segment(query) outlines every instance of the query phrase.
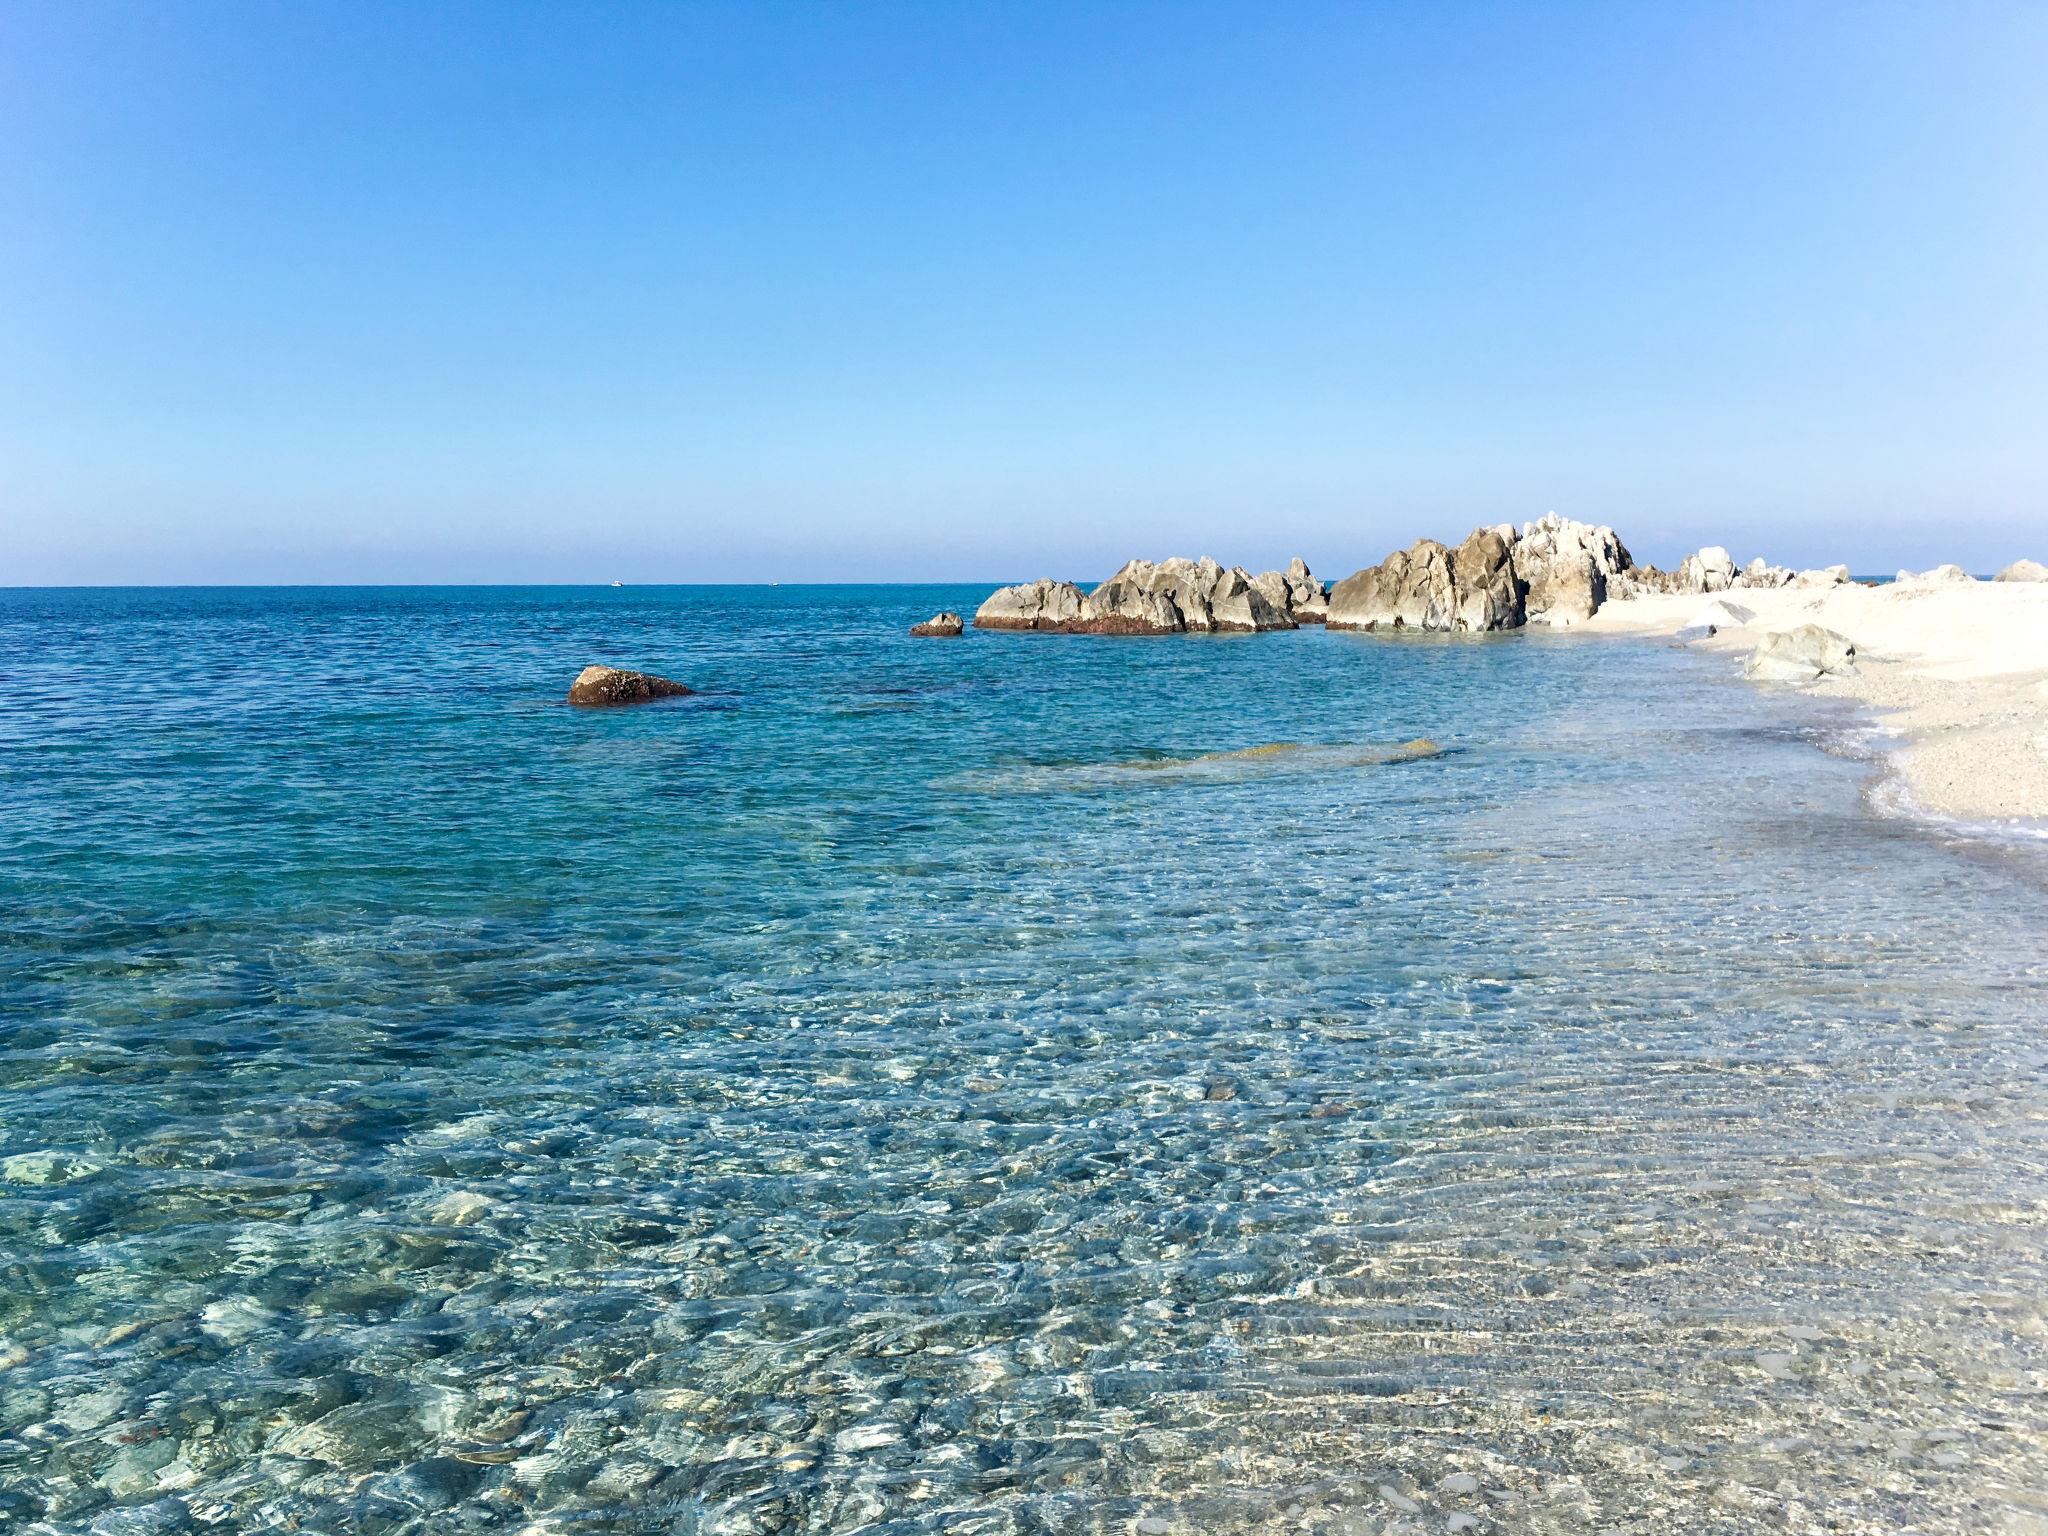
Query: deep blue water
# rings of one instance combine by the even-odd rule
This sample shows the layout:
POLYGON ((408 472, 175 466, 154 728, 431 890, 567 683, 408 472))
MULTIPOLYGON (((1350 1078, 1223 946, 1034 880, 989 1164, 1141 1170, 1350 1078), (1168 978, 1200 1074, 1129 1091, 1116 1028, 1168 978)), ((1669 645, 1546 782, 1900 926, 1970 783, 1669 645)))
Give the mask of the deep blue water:
POLYGON ((1653 1531, 2030 1529, 2048 1485, 2047 883, 2041 856, 1873 815, 1843 713, 1734 682, 1721 661, 1646 642, 1549 636, 906 637, 906 625, 988 587, 0 591, 0 1523, 29 1531, 1653 1531), (698 698, 596 713, 560 701, 591 660, 679 677, 698 698))

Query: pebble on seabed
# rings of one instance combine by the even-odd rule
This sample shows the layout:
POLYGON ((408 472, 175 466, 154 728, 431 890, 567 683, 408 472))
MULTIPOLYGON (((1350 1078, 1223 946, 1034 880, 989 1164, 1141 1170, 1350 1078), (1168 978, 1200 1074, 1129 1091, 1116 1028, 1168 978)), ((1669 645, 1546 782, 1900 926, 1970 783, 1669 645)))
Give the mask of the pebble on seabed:
POLYGON ((428 1213, 429 1219, 438 1224, 462 1226, 471 1225, 482 1219, 493 1207, 493 1203, 486 1197, 471 1191, 458 1191, 448 1193, 430 1207, 428 1213))

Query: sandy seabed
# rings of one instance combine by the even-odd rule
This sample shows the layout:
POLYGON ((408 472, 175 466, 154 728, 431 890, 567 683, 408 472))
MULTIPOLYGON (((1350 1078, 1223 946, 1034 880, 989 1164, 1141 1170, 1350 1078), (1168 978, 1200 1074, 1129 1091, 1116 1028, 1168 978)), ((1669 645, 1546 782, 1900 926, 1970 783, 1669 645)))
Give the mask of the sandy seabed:
POLYGON ((1735 628, 1718 621, 1717 632, 1695 643, 1713 649, 1746 654, 1766 633, 1812 622, 1844 635, 1856 645, 1859 676, 1805 684, 1821 695, 1853 698, 1876 710, 1881 724, 1899 734, 1894 759, 1913 804, 1930 812, 1974 821, 2041 822, 2048 831, 2048 583, 1955 582, 1824 588, 1735 589, 1721 594, 1653 596, 1611 601, 1581 627, 1590 632, 1675 634, 1699 621, 1708 607, 1720 599, 1754 612, 1755 620, 1735 628))

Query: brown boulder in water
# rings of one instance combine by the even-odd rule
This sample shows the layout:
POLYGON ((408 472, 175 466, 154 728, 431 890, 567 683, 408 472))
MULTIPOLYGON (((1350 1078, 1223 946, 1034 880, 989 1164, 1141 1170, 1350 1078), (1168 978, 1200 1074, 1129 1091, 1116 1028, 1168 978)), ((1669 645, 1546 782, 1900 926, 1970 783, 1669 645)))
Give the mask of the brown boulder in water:
POLYGON ((936 614, 929 620, 911 626, 909 633, 915 637, 957 637, 963 634, 964 622, 961 615, 947 610, 936 614))
POLYGON ((583 706, 605 706, 643 702, 656 699, 691 695, 694 691, 685 685, 653 675, 592 664, 578 675, 567 696, 568 704, 583 706))

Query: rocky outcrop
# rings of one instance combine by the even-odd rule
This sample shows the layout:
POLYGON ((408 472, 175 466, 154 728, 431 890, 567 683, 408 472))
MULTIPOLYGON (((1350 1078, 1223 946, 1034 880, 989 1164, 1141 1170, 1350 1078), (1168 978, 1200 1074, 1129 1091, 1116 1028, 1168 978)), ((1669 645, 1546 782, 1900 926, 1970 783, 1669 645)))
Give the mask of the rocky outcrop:
POLYGON ((1613 529, 1564 519, 1554 512, 1524 526, 1511 547, 1514 570, 1524 589, 1525 622, 1563 626, 1588 619, 1607 600, 1613 579, 1634 565, 1613 529))
POLYGON ((1290 597, 1290 612, 1298 624, 1319 624, 1327 621, 1328 595, 1326 585, 1313 575, 1301 557, 1294 557, 1283 573, 1290 597))
POLYGON ((1727 550, 1719 546, 1710 546, 1684 558, 1677 571, 1675 591, 1709 593, 1726 590, 1736 583, 1737 570, 1727 550))
POLYGON ((1425 538, 1327 589, 1298 557, 1283 570, 1251 575, 1242 567, 1224 567, 1212 559, 1132 560, 1088 594, 1070 583, 1045 581, 1000 589, 975 613, 975 627, 1108 634, 1147 634, 1288 628, 1314 623, 1350 630, 1486 631, 1532 624, 1569 625, 1585 621, 1612 599, 1674 594, 1718 594, 1738 588, 1830 587, 1850 580, 1847 566, 1799 572, 1758 559, 1739 569, 1725 547, 1709 546, 1685 557, 1675 572, 1637 564, 1613 529, 1564 518, 1553 512, 1516 530, 1507 523, 1475 530, 1455 547, 1425 538))
POLYGON ((1085 601, 1084 594, 1073 583, 1042 579, 1035 582, 1001 588, 982 604, 975 614, 974 624, 977 628, 1001 630, 1062 630, 1080 619, 1085 601))
POLYGON ((1099 633, 1150 633, 1232 631, 1245 632, 1294 627, 1283 600, 1276 603, 1242 567, 1223 568, 1209 556, 1196 560, 1177 557, 1158 562, 1132 560, 1089 595, 1078 630, 1099 633))
POLYGON ((1745 664, 1745 676, 1762 681, 1811 682, 1827 676, 1856 676, 1855 647, 1846 637, 1817 625, 1806 624, 1789 631, 1768 633, 1745 664))
POLYGON ((1284 571, 1269 571, 1252 578, 1252 584, 1275 608, 1285 613, 1297 625, 1323 623, 1327 617, 1328 605, 1327 595, 1321 581, 1313 577, 1304 561, 1297 556, 1284 571))
POLYGON ((1516 627, 1525 621, 1524 588, 1515 568, 1511 530, 1498 527, 1475 530, 1452 552, 1451 565, 1456 597, 1458 628, 1480 631, 1516 627))
POLYGON ((1849 568, 1841 563, 1831 567, 1801 571, 1794 579, 1792 585, 1801 588, 1823 588, 1849 584, 1851 579, 1849 568))
POLYGON ((2022 559, 2001 570, 1994 579, 1999 582, 2048 582, 2048 567, 2029 559, 2022 559))
POLYGON ((1608 596, 1611 600, 1673 594, 1680 591, 1677 573, 1664 571, 1653 565, 1632 566, 1608 579, 1608 596))
POLYGON ((930 619, 911 626, 909 633, 915 637, 957 637, 963 634, 964 622, 959 614, 943 610, 930 619))
POLYGON ((1903 569, 1897 572, 1895 579, 1896 585, 1931 585, 1969 582, 1975 580, 1970 574, 1958 565, 1947 563, 1917 574, 1903 569))
POLYGON ((1215 559, 1174 557, 1163 561, 1131 560, 1087 595, 1071 584, 1046 581, 998 590, 976 613, 975 627, 998 629, 1035 629, 1094 634, 1156 634, 1190 632, 1250 632, 1296 627, 1296 607, 1321 615, 1322 589, 1299 558, 1285 571, 1253 576, 1241 567, 1222 567, 1215 559))
POLYGON ((1338 629, 1496 630, 1534 623, 1565 625, 1584 621, 1627 582, 1635 563, 1613 529, 1574 521, 1552 513, 1517 530, 1506 524, 1474 530, 1455 550, 1426 539, 1337 584, 1330 592, 1327 623, 1338 629))
POLYGON ((567 696, 567 703, 580 706, 605 706, 635 703, 670 697, 688 696, 694 691, 683 684, 649 674, 592 664, 584 669, 575 680, 567 696))
POLYGON ((1429 631, 1490 630, 1517 627, 1524 621, 1523 587, 1515 572, 1511 546, 1500 528, 1477 529, 1454 550, 1427 538, 1336 584, 1329 596, 1327 623, 1331 629, 1362 630, 1401 628, 1429 631))

